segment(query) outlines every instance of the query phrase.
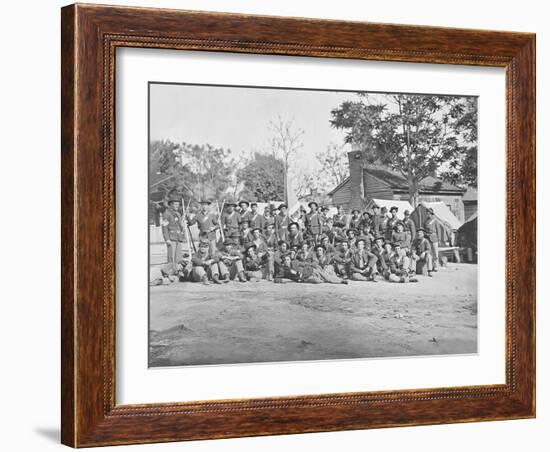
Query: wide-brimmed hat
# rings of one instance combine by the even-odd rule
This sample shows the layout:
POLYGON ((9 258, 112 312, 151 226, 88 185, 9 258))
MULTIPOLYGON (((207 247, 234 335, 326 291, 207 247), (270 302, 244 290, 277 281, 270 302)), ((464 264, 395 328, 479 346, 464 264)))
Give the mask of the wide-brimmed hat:
POLYGON ((249 202, 245 200, 240 200, 242 201, 239 201, 238 205, 241 206, 242 204, 246 204, 247 206, 247 208, 250 204, 249 202))
POLYGON ((321 245, 322 244, 318 244, 316 245, 315 245, 314 249, 316 250, 320 248, 324 250, 324 251, 326 250, 325 246, 321 245))
POLYGON ((277 209, 279 209, 279 210, 283 208, 288 208, 288 207, 285 203, 281 203, 278 207, 277 209))
POLYGON ((423 228, 419 228, 415 231, 417 232, 421 232, 419 231, 425 232, 427 231, 423 228))
POLYGON ((245 248, 246 248, 246 252, 247 251, 252 248, 257 249, 257 245, 256 244, 252 242, 252 243, 247 244, 245 248))
POLYGON ((252 232, 253 232, 257 230, 261 232, 262 232, 262 229, 258 227, 254 227, 252 230, 252 232))
POLYGON ((354 233, 356 236, 358 232, 356 229, 352 228, 350 228, 346 233, 348 236, 350 232, 351 233, 354 233))
POLYGON ((176 195, 173 194, 169 196, 167 202, 169 203, 176 202, 180 202, 181 204, 182 198, 176 195))
POLYGON ((381 240, 385 241, 383 240, 385 240, 385 237, 381 236, 376 236, 374 240, 376 241, 381 240))
POLYGON ((397 221, 394 226, 393 229, 397 229, 398 226, 400 226, 404 227, 404 223, 401 221, 397 221))
POLYGON ((211 205, 212 202, 209 200, 202 200, 198 202, 200 203, 198 204, 205 205, 211 205))
POLYGON ((358 213, 360 213, 360 210, 356 208, 355 208, 353 209, 352 209, 351 213, 353 214, 357 212, 358 213))
POLYGON ((310 207, 311 209, 312 205, 315 205, 318 209, 318 205, 319 206, 317 202, 313 201, 311 201, 308 203, 308 207, 310 207))
POLYGON ((397 211, 399 210, 397 206, 392 206, 389 211, 391 213, 395 211, 395 212, 399 212, 397 211))
POLYGON ((288 248, 288 243, 284 240, 279 240, 278 243, 279 247, 280 246, 283 244, 287 245, 288 248))
POLYGON ((232 202, 226 202, 225 205, 227 207, 236 207, 237 205, 236 203, 232 202))
POLYGON ((356 242, 356 244, 360 244, 358 243, 363 242, 365 244, 366 244, 366 240, 363 238, 359 238, 356 242))
POLYGON ((250 207, 256 206, 257 208, 258 204, 256 202, 252 202, 250 205, 250 207))
POLYGON ((296 226, 299 231, 300 227, 299 223, 295 222, 290 222, 288 228, 289 226, 289 230, 291 226, 294 225, 296 226))

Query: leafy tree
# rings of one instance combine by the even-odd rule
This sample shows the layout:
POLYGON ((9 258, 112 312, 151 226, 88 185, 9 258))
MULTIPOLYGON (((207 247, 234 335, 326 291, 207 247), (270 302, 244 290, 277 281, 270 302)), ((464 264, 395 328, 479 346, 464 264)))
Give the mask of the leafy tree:
POLYGON ((343 146, 332 143, 331 142, 327 147, 324 152, 320 153, 316 157, 319 162, 321 167, 318 173, 319 177, 319 185, 325 189, 330 189, 338 185, 346 179, 349 175, 349 162, 343 146))
POLYGON ((284 195, 284 164, 283 160, 273 155, 255 152, 251 160, 241 169, 237 173, 237 179, 243 183, 244 188, 240 195, 241 197, 258 202, 266 202, 283 199, 284 195))
POLYGON ((358 93, 358 100, 345 102, 332 111, 331 126, 347 131, 346 142, 351 143, 364 151, 368 162, 384 164, 401 173, 408 182, 410 202, 416 207, 418 198, 419 184, 425 177, 437 174, 438 170, 457 161, 463 161, 464 151, 461 129, 467 125, 460 126, 461 121, 465 121, 463 109, 459 106, 464 103, 464 98, 447 96, 398 94, 386 95, 387 103, 371 103, 368 93, 358 93))

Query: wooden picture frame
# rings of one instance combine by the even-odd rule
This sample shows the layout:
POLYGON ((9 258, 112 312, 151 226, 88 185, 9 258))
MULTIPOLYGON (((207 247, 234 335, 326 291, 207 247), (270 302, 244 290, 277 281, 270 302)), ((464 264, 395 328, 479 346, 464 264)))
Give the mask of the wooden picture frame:
POLYGON ((188 440, 492 420, 532 418, 535 414, 535 34, 475 30, 167 10, 85 5, 76 4, 62 8, 62 367, 62 443, 76 447, 188 440), (356 59, 503 67, 506 71, 506 381, 501 385, 336 394, 308 396, 120 406, 115 403, 115 123, 115 50, 119 47, 134 47, 356 59))

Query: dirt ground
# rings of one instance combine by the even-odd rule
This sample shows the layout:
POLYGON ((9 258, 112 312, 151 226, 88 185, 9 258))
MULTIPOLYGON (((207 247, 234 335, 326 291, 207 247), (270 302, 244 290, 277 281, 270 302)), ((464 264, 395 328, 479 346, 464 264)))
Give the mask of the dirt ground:
POLYGON ((276 284, 265 281, 247 284, 232 282, 221 286, 181 283, 150 288, 150 339, 149 366, 194 365, 407 356, 477 353, 477 264, 450 264, 431 278, 419 276, 419 283, 351 282, 347 285, 315 285, 294 283, 276 284))

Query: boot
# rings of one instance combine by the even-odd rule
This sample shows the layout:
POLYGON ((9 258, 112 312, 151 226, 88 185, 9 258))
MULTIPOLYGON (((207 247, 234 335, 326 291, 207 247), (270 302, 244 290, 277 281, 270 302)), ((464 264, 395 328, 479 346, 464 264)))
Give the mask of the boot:
POLYGON ((247 281, 246 277, 244 273, 245 272, 239 272, 237 276, 239 281, 243 283, 246 283, 247 281))
POLYGON ((201 281, 203 285, 210 285, 210 281, 209 283, 208 278, 206 275, 202 277, 201 281))
POLYGON ((215 284, 222 284, 222 283, 219 278, 219 275, 215 274, 216 275, 212 275, 212 279, 215 284))
POLYGON ((230 278, 229 274, 225 274, 222 279, 223 283, 229 283, 230 279, 230 278))

